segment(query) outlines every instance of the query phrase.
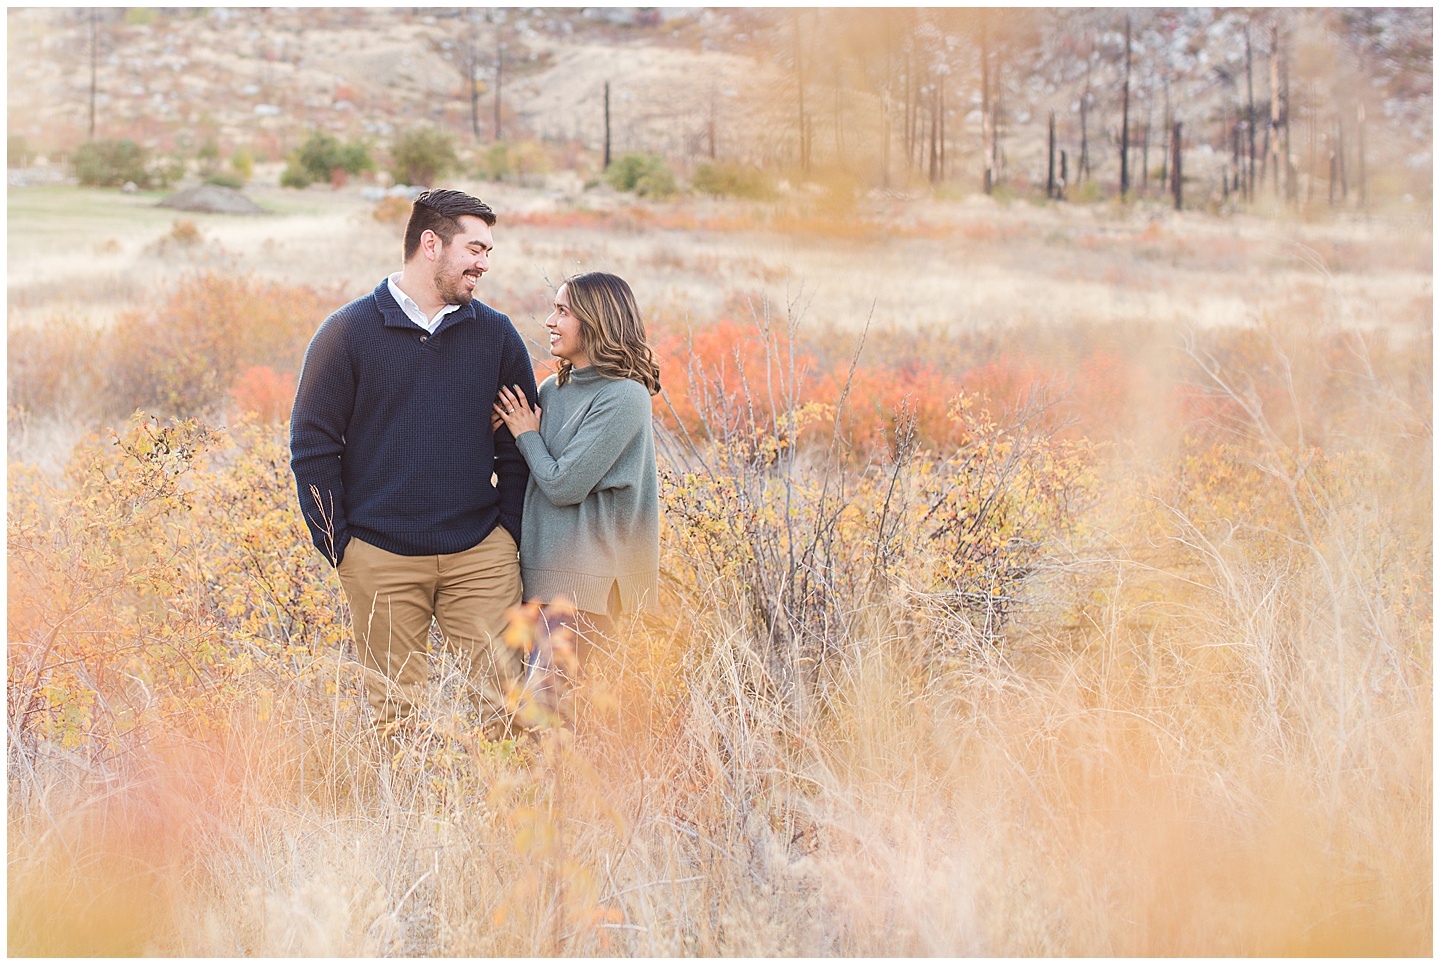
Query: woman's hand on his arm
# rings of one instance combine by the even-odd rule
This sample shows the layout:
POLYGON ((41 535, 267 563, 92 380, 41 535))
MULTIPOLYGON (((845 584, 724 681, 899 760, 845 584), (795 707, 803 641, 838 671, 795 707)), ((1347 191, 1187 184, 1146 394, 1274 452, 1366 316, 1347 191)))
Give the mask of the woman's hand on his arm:
POLYGON ((501 386, 498 400, 494 406, 494 415, 492 422, 498 430, 498 424, 503 424, 508 427, 513 437, 518 438, 523 432, 538 431, 542 412, 538 405, 532 409, 523 393, 517 387, 507 387, 501 386))

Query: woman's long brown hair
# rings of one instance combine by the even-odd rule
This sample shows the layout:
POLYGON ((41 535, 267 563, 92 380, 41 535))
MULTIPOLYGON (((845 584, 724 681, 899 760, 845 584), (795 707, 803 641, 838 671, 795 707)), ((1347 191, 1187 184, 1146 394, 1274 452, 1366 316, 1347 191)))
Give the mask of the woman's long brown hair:
MULTIPOLYGON (((598 373, 609 378, 630 378, 642 383, 653 396, 661 390, 659 368, 647 343, 645 330, 631 287, 616 275, 600 272, 589 272, 567 278, 564 284, 571 313, 580 322, 580 338, 587 355, 598 373)), ((572 366, 568 360, 560 360, 556 383, 562 386, 569 382, 572 366)))

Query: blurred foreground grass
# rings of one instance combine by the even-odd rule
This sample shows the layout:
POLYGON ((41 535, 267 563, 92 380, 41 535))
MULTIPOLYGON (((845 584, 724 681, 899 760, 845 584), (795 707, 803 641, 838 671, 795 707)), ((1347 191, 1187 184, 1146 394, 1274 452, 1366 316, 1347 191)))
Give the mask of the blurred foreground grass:
MULTIPOLYGON (((75 323, 11 332, 7 630, 8 950, 13 955, 1428 955, 1432 949, 1432 421, 1428 295, 1393 317, 1327 277, 1227 326, 1181 332, 1170 321, 1022 323, 960 334, 921 327, 858 339, 839 325, 811 333, 746 298, 726 318, 661 319, 668 399, 656 406, 666 470, 662 605, 589 666, 577 733, 502 744, 479 739, 448 663, 438 662, 423 735, 392 753, 369 738, 341 593, 296 518, 284 428, 290 359, 325 309, 317 292, 214 271, 188 275, 99 334, 75 323), (118 427, 86 438, 51 471, 30 460, 24 435, 45 418, 118 427), (199 419, 122 418, 137 404, 199 419)), ((12 221, 11 232, 87 220, 86 197, 72 188, 12 221)), ((664 256, 714 286, 722 267, 696 237, 664 256)), ((112 192, 94 203, 103 224, 151 216, 112 192)), ((1372 282, 1374 251, 1347 249, 1357 281, 1372 282)), ((1122 238, 1098 260, 1118 273, 1128 258, 1122 238)), ((1080 275, 1099 265, 1082 245, 1069 252, 1080 275)), ((1187 240, 1146 241, 1183 260, 1187 240)))
MULTIPOLYGON (((482 741, 442 663, 423 736, 392 755, 370 743, 338 587, 311 552, 293 509, 282 425, 251 425, 220 439, 198 425, 135 422, 112 442, 81 449, 61 482, 10 468, 9 951, 13 954, 441 955, 1428 954, 1431 942, 1431 632, 1427 423, 1381 383, 1353 385, 1328 415, 1332 453, 1276 442, 1221 397, 1210 421, 1257 433, 1193 439, 1157 465, 1109 464, 1129 481, 1062 527, 1037 515, 995 545, 1038 550, 990 592, 965 579, 1002 573, 993 554, 947 556, 925 488, 934 456, 918 451, 858 468, 786 443, 784 415, 759 435, 711 441, 705 460, 667 475, 666 591, 658 616, 626 626, 617 650, 592 662, 577 734, 504 745, 482 741)), ((1053 477, 1045 464, 1006 483, 993 514, 965 502, 989 540, 1053 477)), ((1021 437, 975 428, 945 472, 952 487, 1021 437)), ((1323 385, 1336 375, 1311 356, 1300 384, 1323 385)))

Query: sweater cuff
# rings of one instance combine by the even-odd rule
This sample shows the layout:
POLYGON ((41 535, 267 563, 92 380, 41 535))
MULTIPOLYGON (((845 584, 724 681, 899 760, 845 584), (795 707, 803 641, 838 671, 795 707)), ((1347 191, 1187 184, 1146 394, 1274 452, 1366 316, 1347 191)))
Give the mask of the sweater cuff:
POLYGON ((542 454, 549 459, 553 459, 541 436, 538 431, 526 432, 515 438, 515 444, 525 459, 533 475, 535 462, 542 454))

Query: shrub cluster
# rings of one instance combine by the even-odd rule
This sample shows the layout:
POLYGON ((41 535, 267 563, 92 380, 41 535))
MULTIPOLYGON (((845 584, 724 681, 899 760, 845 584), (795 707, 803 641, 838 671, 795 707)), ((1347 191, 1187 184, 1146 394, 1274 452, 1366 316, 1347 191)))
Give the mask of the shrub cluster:
POLYGON ((153 160, 150 166, 150 183, 152 187, 167 188, 184 178, 186 171, 186 160, 178 154, 167 154, 153 160))
POLYGON ((24 135, 11 134, 7 136, 7 167, 27 167, 33 158, 33 154, 24 135))
POLYGON ((232 171, 221 170, 222 155, 219 145, 214 138, 208 138, 197 151, 196 156, 198 171, 204 183, 238 190, 243 188, 253 171, 253 162, 243 173, 232 164, 232 171))
POLYGON ((245 180, 237 174, 226 172, 218 172, 204 177, 204 183, 239 190, 245 186, 245 180))
POLYGON ((375 169, 366 144, 359 141, 344 142, 322 131, 314 131, 302 145, 288 157, 286 168, 282 171, 280 182, 283 187, 304 188, 315 182, 331 182, 338 174, 353 175, 375 169))
POLYGON ((221 159, 221 153, 218 142, 212 137, 205 140, 197 150, 196 155, 198 170, 202 177, 208 177, 217 174, 221 159))
POLYGON ((482 177, 493 181, 522 180, 548 172, 551 168, 551 159, 545 146, 534 140, 522 140, 495 144, 486 151, 479 165, 477 173, 482 177))
MULTIPOLYGON (((123 314, 113 329, 99 335, 73 320, 51 319, 44 328, 18 327, 9 331, 7 357, 10 407, 38 416, 123 419, 139 407, 166 416, 187 417, 217 412, 228 403, 278 420, 286 417, 305 347, 328 309, 314 290, 211 272, 187 276, 152 305, 123 314)), ((192 221, 178 220, 168 238, 177 244, 196 243, 200 237, 192 221)))
POLYGON ((459 161, 454 139, 449 133, 435 127, 421 126, 400 134, 392 144, 390 173, 396 183, 429 187, 434 185, 438 178, 454 168, 459 161))
POLYGON ((184 278, 156 308, 125 313, 107 339, 108 371, 103 397, 106 411, 123 416, 139 408, 166 415, 189 416, 212 411, 221 405, 243 371, 262 365, 278 371, 298 372, 306 344, 326 312, 313 290, 256 280, 252 277, 205 273, 184 278))
POLYGON ((717 196, 730 196, 758 200, 767 200, 775 196, 775 188, 769 175, 759 168, 749 165, 721 162, 708 162, 698 166, 692 180, 693 187, 698 191, 717 196))
MULTIPOLYGON (((848 386, 849 403, 839 415, 838 431, 860 459, 891 444, 903 413, 918 446, 941 449, 963 442, 959 423, 951 416, 950 401, 963 392, 1001 407, 1016 407, 1038 391, 1064 398, 1066 409, 1087 414, 1083 433, 1094 439, 1110 439, 1129 426, 1136 400, 1160 392, 1144 369, 1084 340, 1071 351, 1000 350, 981 335, 954 337, 948 345, 936 348, 933 332, 891 333, 886 340, 867 342, 862 358, 854 358, 854 341, 829 334, 795 342, 783 335, 768 339, 734 317, 746 309, 736 304, 721 319, 685 334, 661 326, 653 340, 664 365, 667 405, 660 418, 673 429, 707 439, 722 428, 706 410, 719 398, 747 398, 749 386, 766 385, 767 360, 778 351, 797 372, 797 398, 801 404, 838 399, 848 386)), ((744 411, 730 411, 728 418, 769 418, 774 406, 767 392, 750 398, 744 411)), ((830 428, 812 426, 807 432, 814 436, 830 428)), ((1079 434, 1066 427, 1060 434, 1072 439, 1079 434)))
POLYGON ((252 653, 297 655, 294 645, 334 647, 345 634, 335 594, 326 588, 296 512, 283 432, 251 430, 250 443, 211 472, 207 463, 222 437, 196 420, 166 422, 137 412, 120 431, 95 436, 75 449, 63 483, 25 475, 9 510, 12 560, 26 571, 13 585, 12 635, 16 665, 8 680, 16 737, 71 747, 83 744, 102 757, 117 750, 114 740, 174 728, 201 736, 225 718, 252 653), (51 623, 57 606, 85 613, 62 628, 51 623))
POLYGON ((253 177, 254 169, 254 155, 249 147, 240 147, 233 152, 230 159, 231 166, 236 175, 244 181, 248 181, 253 177))
POLYGON ((70 162, 77 179, 81 185, 103 187, 119 187, 130 181, 139 186, 147 186, 151 180, 148 151, 129 138, 117 140, 109 139, 88 141, 78 147, 70 156, 70 162))
POLYGON ((628 153, 613 161, 603 177, 618 191, 633 192, 643 197, 664 198, 676 193, 676 181, 673 173, 660 156, 655 154, 628 153))
POLYGON ((696 348, 666 375, 678 407, 661 402, 661 423, 671 429, 688 465, 666 477, 666 511, 680 584, 736 588, 725 606, 748 617, 751 632, 765 642, 771 677, 790 681, 818 671, 843 642, 850 607, 895 579, 903 580, 944 613, 964 614, 979 639, 998 640, 1054 540, 1069 536, 1095 492, 1092 445, 1063 437, 1056 412, 1039 385, 1016 401, 967 393, 957 384, 936 399, 894 398, 874 441, 866 445, 870 407, 880 404, 851 367, 849 375, 827 379, 786 340, 760 331, 730 359, 696 348), (924 438, 917 431, 922 401, 938 407, 943 425, 928 426, 924 438))

